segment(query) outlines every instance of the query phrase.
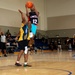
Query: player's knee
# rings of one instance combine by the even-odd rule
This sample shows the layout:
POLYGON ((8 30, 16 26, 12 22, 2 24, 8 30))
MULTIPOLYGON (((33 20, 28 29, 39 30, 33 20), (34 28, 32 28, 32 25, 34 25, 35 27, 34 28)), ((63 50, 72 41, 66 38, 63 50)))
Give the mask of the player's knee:
POLYGON ((25 45, 25 49, 24 53, 27 54, 28 52, 28 47, 26 46, 25 45))

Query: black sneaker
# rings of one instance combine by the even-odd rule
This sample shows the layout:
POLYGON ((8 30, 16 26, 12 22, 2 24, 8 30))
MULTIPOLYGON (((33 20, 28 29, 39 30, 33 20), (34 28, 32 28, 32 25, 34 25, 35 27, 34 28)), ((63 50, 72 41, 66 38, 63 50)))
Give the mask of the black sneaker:
POLYGON ((26 66, 24 63, 24 67, 32 67, 32 66, 27 64, 26 66))
POLYGON ((16 66, 23 66, 19 63, 15 63, 16 66))
POLYGON ((7 57, 6 53, 4 56, 5 57, 7 57))

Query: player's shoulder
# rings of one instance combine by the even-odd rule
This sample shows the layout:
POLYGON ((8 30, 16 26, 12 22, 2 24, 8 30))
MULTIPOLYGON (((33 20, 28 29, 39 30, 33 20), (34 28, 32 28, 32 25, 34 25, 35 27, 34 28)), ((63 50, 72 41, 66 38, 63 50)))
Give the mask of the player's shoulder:
POLYGON ((29 14, 33 14, 37 12, 29 12, 29 14))
POLYGON ((30 15, 32 12, 29 12, 30 15))

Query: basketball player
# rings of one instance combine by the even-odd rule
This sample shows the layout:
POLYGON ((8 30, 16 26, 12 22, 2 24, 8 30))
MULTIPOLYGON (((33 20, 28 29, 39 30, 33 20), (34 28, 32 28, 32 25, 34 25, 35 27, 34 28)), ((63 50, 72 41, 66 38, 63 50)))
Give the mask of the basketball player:
POLYGON ((16 66, 22 66, 22 64, 21 65, 19 61, 20 61, 20 59, 23 53, 24 53, 24 67, 28 66, 31 67, 31 65, 28 65, 27 61, 28 61, 28 43, 29 43, 29 27, 28 27, 28 23, 26 21, 24 14, 21 10, 18 10, 20 13, 22 18, 22 25, 21 24, 20 30, 17 36, 16 39, 18 39, 18 44, 20 51, 18 55, 17 60, 15 64, 16 66), (19 39, 18 38, 19 38, 19 39))
MULTIPOLYGON (((39 13, 35 7, 33 3, 33 5, 31 9, 30 7, 30 12, 27 10, 29 9, 25 4, 26 10, 26 15, 28 18, 29 25, 31 29, 32 30, 30 30, 33 35, 32 39, 33 37, 33 41, 36 34, 38 23, 38 19, 39 13)), ((34 40, 34 42, 35 42, 35 41, 34 40)))
POLYGON ((29 20, 28 21, 30 25, 31 23, 31 31, 33 34, 34 36, 36 33, 38 23, 38 19, 39 13, 36 9, 34 5, 34 3, 32 8, 30 8, 30 13, 28 10, 27 6, 25 4, 26 10, 26 14, 29 20))

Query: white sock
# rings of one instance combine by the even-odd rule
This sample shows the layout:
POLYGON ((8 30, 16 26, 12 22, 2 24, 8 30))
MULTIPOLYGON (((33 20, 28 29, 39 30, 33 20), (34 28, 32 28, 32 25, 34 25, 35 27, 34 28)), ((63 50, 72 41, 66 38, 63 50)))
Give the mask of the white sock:
POLYGON ((26 65, 27 65, 27 62, 23 63, 26 65))
POLYGON ((28 49, 26 45, 25 48, 25 49, 24 53, 27 54, 28 53, 28 49))
POLYGON ((16 61, 16 63, 19 63, 19 61, 16 61))

